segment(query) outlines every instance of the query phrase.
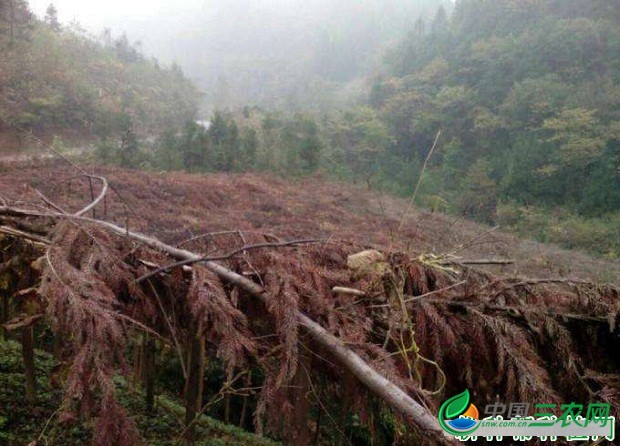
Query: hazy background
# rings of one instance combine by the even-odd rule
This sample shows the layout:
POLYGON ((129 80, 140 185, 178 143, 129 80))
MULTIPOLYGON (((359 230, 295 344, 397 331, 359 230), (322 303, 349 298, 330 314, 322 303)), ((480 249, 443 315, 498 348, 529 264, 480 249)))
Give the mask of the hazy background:
MULTIPOLYGON (((440 0, 174 0, 85 2, 78 0, 58 0, 53 2, 64 25, 77 21, 89 32, 98 35, 105 28, 111 29, 113 35, 126 34, 131 42, 139 41, 146 54, 156 57, 164 63, 177 62, 191 78, 195 80, 204 94, 203 108, 206 113, 216 107, 236 107, 250 105, 288 109, 308 109, 324 110, 349 103, 366 87, 365 80, 381 70, 381 54, 386 47, 403 37, 421 15, 428 19, 432 18, 440 5, 448 2, 440 0)), ((46 0, 34 0, 29 3, 35 13, 42 16, 50 2, 46 0)))

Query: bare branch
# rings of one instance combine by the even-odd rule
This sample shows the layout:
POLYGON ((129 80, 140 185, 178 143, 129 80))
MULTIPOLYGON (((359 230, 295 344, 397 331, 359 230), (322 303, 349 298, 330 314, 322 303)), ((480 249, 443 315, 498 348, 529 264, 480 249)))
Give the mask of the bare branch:
POLYGON ((73 215, 77 216, 81 216, 85 214, 96 207, 106 195, 108 188, 108 182, 104 177, 91 175, 86 175, 90 179, 97 179, 101 181, 103 185, 102 189, 99 195, 88 205, 73 215))
POLYGON ((404 213, 401 221, 397 230, 399 232, 401 231, 410 212, 414 204, 417 194, 425 173, 427 165, 435 150, 438 141, 441 135, 441 128, 437 133, 435 137, 434 141, 424 161, 420 174, 409 203, 404 213))
POLYGON ((440 265, 502 265, 510 265, 516 263, 516 261, 511 259, 464 259, 462 260, 456 259, 452 260, 447 260, 439 262, 440 265))
POLYGON ((44 202, 56 211, 62 213, 66 213, 66 212, 63 208, 56 204, 47 197, 41 192, 37 189, 35 188, 34 190, 44 202))
POLYGON ((356 296, 360 297, 364 297, 368 294, 363 291, 351 288, 336 286, 332 288, 332 292, 338 294, 338 293, 343 294, 347 294, 356 296))
POLYGON ((50 240, 44 237, 40 236, 36 234, 30 233, 23 231, 7 226, 0 226, 0 232, 8 235, 25 239, 39 243, 47 245, 51 244, 50 240))
POLYGON ((475 244, 479 240, 485 236, 494 232, 500 228, 500 226, 494 226, 470 239, 470 240, 459 245, 451 252, 442 257, 450 257, 454 255, 475 244))
POLYGON ((321 242, 317 239, 303 239, 301 240, 297 240, 279 243, 263 243, 243 246, 225 255, 212 257, 206 256, 196 259, 187 259, 165 266, 159 268, 136 279, 134 283, 139 283, 149 278, 178 267, 203 262, 228 260, 238 254, 251 250, 255 250, 265 248, 291 247, 300 245, 321 242))
POLYGON ((461 281, 459 282, 454 284, 447 287, 446 287, 429 292, 418 296, 412 296, 407 298, 404 302, 407 303, 411 301, 419 300, 424 299, 431 296, 448 290, 453 289, 466 283, 466 281, 461 281))

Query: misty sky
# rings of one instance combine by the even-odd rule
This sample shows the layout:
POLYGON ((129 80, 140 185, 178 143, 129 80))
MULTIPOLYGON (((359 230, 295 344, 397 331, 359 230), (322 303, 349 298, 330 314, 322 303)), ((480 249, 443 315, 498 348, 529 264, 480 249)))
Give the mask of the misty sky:
MULTIPOLYGON (((95 2, 80 0, 54 0, 53 3, 59 12, 60 21, 65 24, 75 20, 91 31, 98 32, 104 27, 109 27, 114 31, 131 31, 131 29, 124 29, 127 23, 131 23, 156 19, 160 20, 168 17, 175 20, 192 17, 192 15, 222 12, 227 9, 234 10, 245 8, 250 4, 254 7, 275 9, 290 8, 313 2, 306 0, 129 0, 109 0, 101 2, 95 2)), ((38 15, 42 17, 51 0, 29 0, 30 8, 38 15)))
MULTIPOLYGON (((56 0, 52 2, 59 11, 60 20, 64 23, 68 23, 75 19, 88 29, 99 31, 101 27, 114 25, 115 20, 127 18, 138 19, 147 19, 153 16, 160 16, 185 10, 199 10, 208 2, 197 0, 109 0, 102 2, 95 2, 80 0, 56 0)), ((32 10, 42 17, 51 0, 30 0, 29 2, 32 10)))
MULTIPOLYGON (((99 2, 79 0, 55 0, 51 2, 56 6, 61 23, 66 24, 76 21, 84 28, 96 36, 105 28, 110 28, 114 36, 126 32, 131 41, 140 40, 147 54, 156 56, 166 62, 183 59, 183 55, 178 55, 171 40, 182 41, 185 37, 203 33, 207 35, 226 27, 228 31, 256 28, 256 21, 268 17, 278 17, 281 23, 287 19, 289 15, 299 17, 300 12, 310 5, 318 6, 323 0, 129 0, 110 0, 99 2)), ((43 16, 51 0, 29 0, 30 7, 39 17, 43 16)), ((269 22, 263 25, 269 27, 269 22)))
MULTIPOLYGON (((107 0, 103 1, 71 0, 53 0, 62 24, 67 25, 75 21, 96 37, 107 27, 116 38, 125 32, 132 43, 139 41, 146 56, 155 56, 162 64, 178 63, 206 94, 206 102, 219 104, 248 103, 271 104, 272 99, 301 102, 299 95, 316 96, 311 87, 314 81, 345 83, 372 72, 379 66, 382 49, 405 35, 420 15, 432 18, 440 4, 448 0, 107 0)), ((42 18, 51 0, 29 0, 30 8, 42 18)))

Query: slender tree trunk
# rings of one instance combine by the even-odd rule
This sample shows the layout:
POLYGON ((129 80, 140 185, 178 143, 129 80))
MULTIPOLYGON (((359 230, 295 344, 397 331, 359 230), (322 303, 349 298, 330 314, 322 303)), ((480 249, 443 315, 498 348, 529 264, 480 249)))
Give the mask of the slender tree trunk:
POLYGON ((316 426, 313 444, 317 446, 320 436, 321 422, 322 408, 319 403, 317 410, 316 426))
POLYGON ((306 445, 312 444, 313 432, 309 423, 309 414, 311 410, 311 403, 308 397, 312 388, 309 376, 306 372, 309 367, 308 360, 300 356, 300 364, 297 369, 296 373, 291 382, 291 388, 289 391, 289 397, 293 407, 291 422, 290 428, 285 430, 285 444, 306 445), (301 361, 306 362, 305 366, 301 361))
POLYGON ((26 399, 29 405, 34 406, 36 403, 36 381, 34 355, 34 341, 33 326, 22 329, 22 353, 25 369, 26 399))
POLYGON ((156 348, 154 339, 149 336, 144 343, 143 362, 143 383, 145 390, 145 399, 146 411, 148 415, 152 415, 154 408, 154 398, 155 376, 155 358, 156 348))
POLYGON ((9 320, 9 296, 3 293, 0 297, 0 334, 2 335, 2 339, 5 339, 7 336, 7 331, 1 326, 9 320))
POLYGON ((17 0, 9 0, 10 8, 10 15, 9 19, 10 25, 10 44, 12 45, 14 44, 15 24, 16 19, 15 14, 15 1, 17 0))
POLYGON ((144 341, 136 344, 134 348, 133 355, 133 373, 132 380, 134 385, 138 385, 143 375, 142 368, 143 370, 142 363, 143 359, 144 341))
MULTIPOLYGON (((248 401, 248 397, 247 395, 243 397, 243 403, 240 415, 239 422, 239 426, 244 429, 245 429, 245 420, 247 411, 248 401)), ((245 383, 245 387, 249 389, 251 387, 252 379, 252 371, 250 370, 246 376, 244 383, 245 383)))
POLYGON ((231 405, 230 396, 226 394, 224 404, 224 421, 226 424, 230 424, 230 413, 231 405))
POLYGON ((191 337, 189 344, 188 361, 187 369, 188 375, 185 392, 186 408, 186 415, 185 419, 186 425, 186 432, 185 437, 187 445, 194 445, 195 441, 195 419, 202 406, 203 378, 205 362, 205 337, 201 335, 198 337, 191 337))

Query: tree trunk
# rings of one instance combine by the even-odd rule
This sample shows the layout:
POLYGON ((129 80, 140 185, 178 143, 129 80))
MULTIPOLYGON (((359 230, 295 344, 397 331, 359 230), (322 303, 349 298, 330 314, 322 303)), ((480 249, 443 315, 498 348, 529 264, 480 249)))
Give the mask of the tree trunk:
MULTIPOLYGON (((239 427, 245 430, 245 422, 248 404, 248 397, 246 394, 243 398, 243 402, 241 411, 239 419, 239 427)), ((250 370, 246 376, 244 382, 245 387, 248 389, 252 386, 252 371, 250 370)))
POLYGON ((230 420, 231 400, 230 395, 226 394, 224 398, 224 421, 226 424, 230 424, 230 420))
POLYGON ((145 390, 145 402, 147 415, 152 415, 154 407, 155 368, 155 342, 153 338, 149 336, 144 342, 143 363, 143 383, 145 390))
POLYGON ((143 366, 142 368, 144 345, 144 340, 141 342, 136 342, 133 352, 133 374, 132 378, 133 384, 137 386, 140 382, 143 375, 143 366))
POLYGON ((0 297, 0 334, 2 335, 2 339, 5 339, 7 336, 7 330, 3 326, 9 319, 9 296, 3 293, 0 297))
POLYGON ((195 419, 202 407, 203 378, 205 361, 205 339, 203 335, 197 337, 192 336, 189 342, 187 372, 188 370, 188 378, 186 384, 185 394, 186 406, 186 414, 185 418, 186 428, 185 437, 187 445, 194 445, 195 441, 195 419))
POLYGON ((22 329, 22 337, 21 341, 22 345, 22 353, 25 369, 26 401, 29 405, 34 406, 36 403, 36 381, 34 355, 34 341, 33 326, 22 329))

